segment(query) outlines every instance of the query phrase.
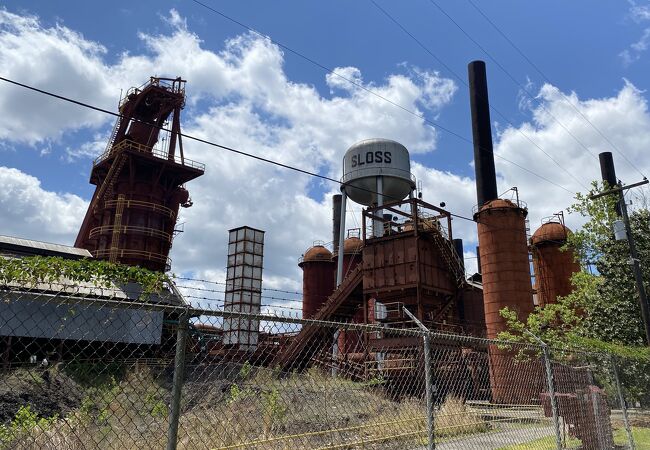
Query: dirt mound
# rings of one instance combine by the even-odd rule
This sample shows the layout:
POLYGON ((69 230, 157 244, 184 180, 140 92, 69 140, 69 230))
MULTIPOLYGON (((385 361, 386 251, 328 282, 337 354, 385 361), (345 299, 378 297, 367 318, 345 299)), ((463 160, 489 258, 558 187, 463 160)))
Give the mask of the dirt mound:
POLYGON ((21 406, 30 406, 31 411, 42 417, 51 417, 55 415, 62 417, 79 406, 83 397, 83 389, 73 380, 55 367, 45 370, 33 367, 22 367, 4 372, 1 377, 0 388, 0 423, 6 424, 12 421, 21 406))

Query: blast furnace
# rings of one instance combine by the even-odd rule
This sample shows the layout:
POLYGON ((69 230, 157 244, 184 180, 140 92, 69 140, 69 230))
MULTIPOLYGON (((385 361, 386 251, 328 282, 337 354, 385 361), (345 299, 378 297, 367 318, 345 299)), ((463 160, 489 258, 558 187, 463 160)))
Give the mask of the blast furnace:
POLYGON ((76 240, 75 247, 88 249, 95 258, 162 271, 170 269, 169 252, 172 244, 179 207, 188 207, 192 204, 185 183, 204 174, 204 165, 184 157, 180 121, 180 113, 185 103, 185 80, 153 77, 140 88, 132 88, 119 105, 120 116, 116 122, 105 151, 93 163, 90 181, 96 188, 76 240))

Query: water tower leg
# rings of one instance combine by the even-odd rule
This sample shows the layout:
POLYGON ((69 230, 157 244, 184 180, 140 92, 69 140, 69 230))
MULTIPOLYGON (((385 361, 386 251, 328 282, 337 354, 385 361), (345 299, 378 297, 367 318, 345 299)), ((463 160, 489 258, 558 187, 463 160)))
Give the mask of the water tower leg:
MULTIPOLYGON (((345 233, 346 229, 345 225, 346 219, 346 210, 347 196, 344 186, 340 189, 342 194, 341 201, 340 222, 339 241, 337 257, 337 262, 336 283, 337 287, 343 282, 343 271, 344 249, 345 233)), ((337 368, 339 352, 338 341, 340 331, 338 328, 333 335, 332 349, 331 350, 333 364, 331 373, 333 378, 337 376, 337 368)))
MULTIPOLYGON (((383 205, 383 177, 378 175, 376 179, 377 195, 377 206, 380 207, 383 205)), ((379 237, 383 236, 384 227, 382 220, 373 219, 373 234, 375 237, 379 237)), ((379 209, 375 212, 375 216, 383 217, 383 210, 379 209)))
POLYGON ((337 288, 342 282, 343 274, 343 258, 345 234, 346 208, 347 199, 347 195, 345 190, 342 186, 341 191, 342 195, 341 202, 340 224, 339 237, 339 241, 337 261, 336 284, 337 288))

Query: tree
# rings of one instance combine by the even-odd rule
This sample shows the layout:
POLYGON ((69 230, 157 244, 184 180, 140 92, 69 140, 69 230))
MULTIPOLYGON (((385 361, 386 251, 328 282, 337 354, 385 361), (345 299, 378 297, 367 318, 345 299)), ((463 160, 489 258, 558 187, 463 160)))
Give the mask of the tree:
MULTIPOLYGON (((613 221, 617 219, 615 207, 617 197, 607 196, 592 200, 588 199, 591 193, 576 195, 576 202, 568 212, 578 214, 587 220, 582 228, 570 235, 564 250, 572 249, 584 270, 572 276, 573 292, 569 295, 558 299, 557 303, 538 308, 524 321, 520 320, 515 312, 506 308, 500 314, 508 320, 509 331, 500 334, 500 339, 535 342, 523 330, 527 330, 540 337, 554 349, 554 358, 570 360, 578 354, 586 352, 598 361, 598 367, 606 367, 608 358, 625 358, 625 364, 619 364, 620 377, 628 399, 650 405, 650 350, 647 346, 638 295, 631 265, 627 241, 615 241, 613 234, 613 221)), ((640 204, 631 212, 630 219, 645 283, 650 280, 650 209, 642 196, 640 204)), ((611 374, 595 374, 600 384, 611 390, 611 374)), ((594 191, 601 191, 606 187, 601 184, 593 183, 594 191)))
MULTIPOLYGON (((639 300, 629 259, 629 249, 626 241, 616 241, 613 236, 613 221, 617 219, 615 211, 616 197, 607 196, 592 200, 588 199, 592 193, 576 195, 576 203, 569 208, 570 213, 578 214, 586 219, 584 226, 569 236, 565 250, 572 249, 584 270, 575 274, 572 279, 574 292, 543 308, 538 308, 524 321, 520 321, 515 312, 506 308, 500 312, 508 320, 509 330, 499 336, 504 339, 521 339, 525 328, 557 348, 613 351, 628 356, 636 353, 642 358, 648 358, 650 353, 645 346, 645 334, 640 312, 639 300)), ((650 280, 650 213, 644 201, 641 206, 632 211, 630 217, 632 230, 635 238, 645 281, 650 280)), ((593 182, 593 189, 597 192, 605 188, 602 184, 593 182)))

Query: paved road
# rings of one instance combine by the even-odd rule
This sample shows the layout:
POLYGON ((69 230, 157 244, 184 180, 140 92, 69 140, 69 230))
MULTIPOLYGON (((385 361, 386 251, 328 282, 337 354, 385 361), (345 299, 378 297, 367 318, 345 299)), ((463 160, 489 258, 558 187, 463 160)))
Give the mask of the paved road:
POLYGON ((511 429, 458 438, 436 445, 436 449, 441 450, 466 450, 470 449, 489 450, 495 450, 510 445, 518 444, 545 437, 555 435, 553 426, 533 426, 522 428, 519 427, 511 429))

